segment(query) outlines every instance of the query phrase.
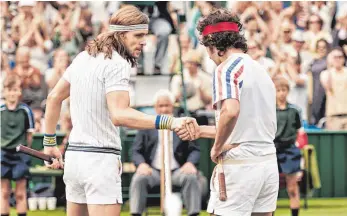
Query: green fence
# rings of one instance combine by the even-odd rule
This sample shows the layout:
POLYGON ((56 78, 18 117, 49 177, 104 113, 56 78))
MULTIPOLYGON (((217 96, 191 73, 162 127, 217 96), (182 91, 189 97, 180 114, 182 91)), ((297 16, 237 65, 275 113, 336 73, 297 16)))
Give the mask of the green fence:
MULTIPOLYGON (((322 188, 314 193, 314 197, 347 197, 347 132, 318 131, 320 132, 308 132, 309 142, 315 146, 319 168, 322 188)), ((210 150, 213 144, 213 140, 209 139, 199 139, 198 142, 201 148, 201 155, 199 167, 206 177, 210 178, 214 167, 214 165, 210 160, 210 150)), ((122 155, 122 159, 127 162, 131 161, 131 147, 136 131, 132 131, 122 138, 122 144, 123 148, 122 155)), ((43 136, 40 134, 35 134, 33 142, 33 148, 38 149, 42 149, 42 142, 43 136)), ((42 164, 42 162, 33 158, 33 165, 42 164)), ((61 133, 58 137, 58 143, 62 142, 63 136, 61 133)), ((124 185, 128 185, 128 183, 124 181, 124 185)))

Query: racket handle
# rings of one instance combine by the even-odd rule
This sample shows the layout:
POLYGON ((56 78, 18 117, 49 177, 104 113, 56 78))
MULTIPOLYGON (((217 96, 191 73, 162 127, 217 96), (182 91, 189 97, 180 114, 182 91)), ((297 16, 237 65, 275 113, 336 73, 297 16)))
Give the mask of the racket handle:
POLYGON ((225 177, 224 172, 222 172, 218 174, 219 188, 219 197, 220 201, 226 201, 227 198, 226 191, 225 177))

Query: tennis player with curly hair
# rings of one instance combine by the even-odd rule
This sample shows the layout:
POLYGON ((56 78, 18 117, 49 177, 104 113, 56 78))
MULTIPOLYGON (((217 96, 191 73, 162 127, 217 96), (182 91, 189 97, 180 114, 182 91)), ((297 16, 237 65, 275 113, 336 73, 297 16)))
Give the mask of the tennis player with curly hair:
MULTIPOLYGON (((215 142, 211 150, 211 160, 223 167, 225 178, 226 200, 220 197, 220 180, 219 175, 214 174, 211 179, 211 195, 208 207, 208 212, 215 215, 250 216, 271 216, 275 210, 278 192, 279 178, 274 140, 277 126, 276 119, 276 91, 273 83, 266 70, 247 54, 247 45, 246 40, 242 34, 242 25, 238 17, 225 9, 218 9, 200 21, 197 28, 201 35, 201 44, 205 46, 210 57, 218 66, 213 75, 213 106, 215 110, 216 126, 200 126, 200 137, 213 138, 215 142)), ((182 139, 184 131, 177 131, 182 139)))

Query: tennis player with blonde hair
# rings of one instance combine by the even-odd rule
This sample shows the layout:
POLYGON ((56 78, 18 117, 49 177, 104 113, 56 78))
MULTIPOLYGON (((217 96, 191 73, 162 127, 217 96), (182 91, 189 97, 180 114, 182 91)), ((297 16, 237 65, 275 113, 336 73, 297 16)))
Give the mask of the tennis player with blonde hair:
POLYGON ((129 107, 129 88, 130 68, 136 66, 136 61, 145 45, 145 37, 148 33, 148 17, 133 6, 126 6, 113 14, 109 22, 109 31, 101 34, 87 45, 86 50, 77 55, 48 97, 46 114, 45 118, 46 128, 43 144, 45 153, 57 158, 52 164, 47 166, 55 169, 64 167, 64 181, 66 185, 67 211, 67 216, 109 216, 120 215, 122 199, 121 186, 121 176, 122 168, 120 155, 121 149, 120 131, 118 127, 122 126, 139 129, 175 129, 185 127, 190 131, 190 139, 194 139, 195 131, 198 127, 195 120, 190 118, 175 118, 164 115, 151 116, 137 111, 129 107), (56 127, 59 117, 62 101, 70 96, 70 106, 71 118, 73 127, 69 139, 69 144, 65 157, 65 168, 60 151, 56 146, 56 127))

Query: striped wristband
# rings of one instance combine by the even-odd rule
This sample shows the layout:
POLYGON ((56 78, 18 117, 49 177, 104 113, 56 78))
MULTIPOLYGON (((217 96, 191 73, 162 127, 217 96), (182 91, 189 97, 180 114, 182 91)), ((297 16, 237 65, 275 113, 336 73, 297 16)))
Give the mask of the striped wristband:
POLYGON ((173 121, 173 117, 165 115, 157 115, 155 123, 155 128, 158 129, 171 129, 171 125, 173 121))
POLYGON ((57 144, 56 138, 56 134, 45 134, 44 137, 43 142, 43 146, 56 146, 57 144))

